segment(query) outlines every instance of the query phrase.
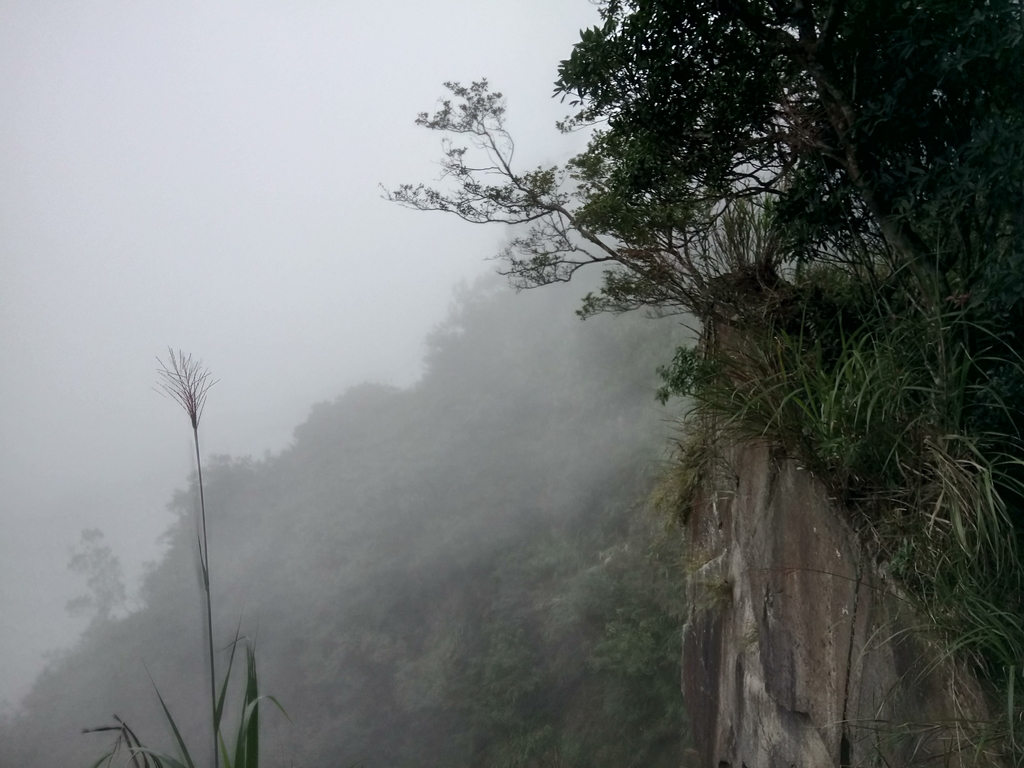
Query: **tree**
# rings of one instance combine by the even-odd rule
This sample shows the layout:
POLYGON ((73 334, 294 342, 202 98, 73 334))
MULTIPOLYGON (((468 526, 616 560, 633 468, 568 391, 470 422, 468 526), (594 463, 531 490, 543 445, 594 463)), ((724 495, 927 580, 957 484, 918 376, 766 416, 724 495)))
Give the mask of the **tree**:
POLYGON ((486 79, 467 86, 451 82, 444 84, 459 101, 443 100, 433 116, 421 112, 416 122, 423 127, 466 138, 470 146, 459 146, 447 137, 443 141, 442 175, 455 181, 448 190, 407 183, 386 194, 387 199, 415 209, 452 213, 471 223, 501 223, 526 229, 500 254, 506 265, 502 271, 518 289, 568 281, 582 267, 597 264, 607 267, 601 296, 589 295, 581 313, 586 315, 607 309, 623 310, 645 305, 668 311, 692 311, 707 317, 715 304, 710 299, 716 279, 747 265, 771 273, 777 252, 766 230, 737 225, 757 223, 751 203, 707 202, 650 206, 642 213, 613 203, 600 176, 608 170, 608 159, 592 152, 572 160, 565 168, 549 167, 519 174, 513 167, 515 143, 505 127, 505 104, 502 94, 491 92, 486 79))
POLYGON ((1021 256, 1021 212, 1024 208, 1024 114, 1018 85, 1024 81, 1021 5, 1017 0, 792 0, 613 0, 602 7, 603 26, 587 31, 560 69, 557 92, 573 95, 581 109, 572 121, 606 120, 587 153, 608 165, 606 191, 586 200, 594 208, 606 194, 642 207, 652 194, 666 195, 680 203, 704 197, 767 194, 779 200, 779 222, 793 234, 789 243, 806 259, 848 259, 863 251, 858 241, 867 238, 884 247, 890 271, 909 266, 922 283, 919 288, 967 291, 1021 256))
POLYGON ((468 137, 489 159, 478 166, 467 161, 468 148, 446 143, 443 165, 455 191, 405 185, 390 195, 393 200, 421 209, 451 211, 470 221, 501 221, 532 225, 504 254, 507 272, 520 288, 565 280, 586 263, 610 265, 604 295, 591 301, 590 309, 656 305, 708 311, 716 278, 739 267, 761 281, 771 281, 782 261, 833 263, 872 283, 906 277, 918 300, 934 306, 952 296, 999 303, 1001 312, 1021 310, 1024 282, 1017 277, 1024 262, 1024 107, 1018 89, 1024 78, 1023 14, 1016 0, 611 0, 601 6, 602 25, 585 31, 560 70, 555 90, 578 108, 563 129, 598 124, 587 150, 564 167, 517 174, 511 167, 513 144, 504 127, 504 103, 481 82, 468 88, 447 84, 461 104, 444 101, 435 116, 419 115, 419 125, 468 137), (768 208, 770 229, 754 256, 737 266, 722 245, 723 221, 752 206, 768 208))
POLYGON ((127 598, 123 575, 119 559, 114 555, 109 545, 104 543, 104 534, 98 529, 86 529, 82 531, 80 546, 73 554, 68 564, 70 570, 85 577, 90 594, 78 596, 67 603, 67 610, 73 615, 93 614, 95 619, 103 621, 109 619, 113 610, 124 604, 127 598))

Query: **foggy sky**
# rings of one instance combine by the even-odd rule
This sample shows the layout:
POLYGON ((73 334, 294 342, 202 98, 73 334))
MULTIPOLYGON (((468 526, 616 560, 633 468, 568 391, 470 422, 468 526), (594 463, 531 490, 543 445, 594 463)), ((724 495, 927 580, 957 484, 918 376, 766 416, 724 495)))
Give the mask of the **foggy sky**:
POLYGON ((495 268, 484 260, 498 249, 504 231, 405 210, 383 201, 377 185, 437 179, 438 136, 412 125, 416 113, 432 108, 445 80, 488 79, 509 98, 509 121, 522 169, 563 159, 581 146, 579 137, 561 137, 552 126, 569 108, 550 97, 558 63, 598 14, 588 0, 361 0, 0 0, 0 618, 0 702, 22 696, 50 650, 69 645, 83 625, 63 608, 85 585, 65 567, 83 528, 101 527, 128 572, 130 593, 145 563, 160 556, 159 535, 171 521, 164 506, 190 473, 190 429, 184 413, 154 391, 156 357, 170 345, 200 356, 217 377, 202 426, 205 454, 261 455, 284 448, 312 405, 364 380, 407 385, 419 375, 423 336, 444 317, 454 284, 495 268))

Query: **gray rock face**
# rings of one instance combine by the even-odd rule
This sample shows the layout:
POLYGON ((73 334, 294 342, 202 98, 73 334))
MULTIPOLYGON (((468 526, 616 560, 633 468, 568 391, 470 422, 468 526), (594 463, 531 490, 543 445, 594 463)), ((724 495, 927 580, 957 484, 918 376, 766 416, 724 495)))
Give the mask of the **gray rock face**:
POLYGON ((694 768, 816 768, 879 765, 959 765, 958 738, 964 736, 959 723, 986 717, 979 686, 913 629, 920 625, 892 585, 868 563, 854 533, 819 481, 792 461, 774 455, 766 445, 736 445, 726 450, 716 475, 686 524, 690 558, 695 570, 690 583, 690 615, 683 631, 683 692, 689 708, 695 748, 690 758, 694 768))

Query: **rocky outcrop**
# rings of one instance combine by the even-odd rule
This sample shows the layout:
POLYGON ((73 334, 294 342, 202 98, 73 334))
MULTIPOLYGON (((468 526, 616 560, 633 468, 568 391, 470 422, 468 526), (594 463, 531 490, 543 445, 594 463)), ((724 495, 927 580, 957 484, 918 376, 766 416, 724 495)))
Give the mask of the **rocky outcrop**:
POLYGON ((955 765, 962 723, 984 716, 985 708, 977 686, 916 631, 919 621, 883 575, 869 563, 845 515, 827 495, 824 485, 793 461, 777 455, 765 444, 746 444, 728 447, 687 523, 691 567, 690 614, 683 633, 683 691, 689 707, 694 746, 689 757, 692 768, 819 768, 878 765, 955 765))

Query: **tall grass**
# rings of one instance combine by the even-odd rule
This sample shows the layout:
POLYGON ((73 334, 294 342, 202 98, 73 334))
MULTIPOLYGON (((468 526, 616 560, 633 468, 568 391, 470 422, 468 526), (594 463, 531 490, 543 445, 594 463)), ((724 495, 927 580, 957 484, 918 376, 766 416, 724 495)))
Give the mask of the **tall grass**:
MULTIPOLYGON (((259 768, 259 704, 266 699, 287 715, 280 703, 273 697, 259 694, 254 644, 246 642, 246 679, 238 725, 230 752, 221 727, 220 727, 235 654, 241 638, 236 633, 220 693, 215 703, 214 719, 216 744, 214 748, 226 768, 259 768)), ((180 730, 160 692, 156 688, 156 694, 169 727, 178 753, 176 757, 146 747, 124 720, 114 714, 115 725, 85 730, 85 732, 115 732, 117 737, 110 750, 102 755, 90 767, 97 768, 105 763, 108 767, 114 765, 115 759, 124 758, 122 764, 142 768, 196 768, 196 762, 180 730)))
MULTIPOLYGON (((210 719, 214 768, 219 768, 222 758, 225 768, 259 768, 259 703, 266 698, 287 715, 274 697, 259 695, 254 643, 246 642, 246 678, 238 728, 230 752, 221 728, 226 698, 236 651, 240 642, 240 625, 230 646, 231 651, 223 681, 217 694, 208 536, 199 434, 199 428, 209 389, 215 384, 209 371, 198 361, 180 351, 176 354, 169 347, 167 363, 159 360, 158 381, 160 389, 178 403, 188 415, 192 431, 195 451, 200 508, 200 519, 197 540, 205 601, 210 687, 210 719)), ((113 732, 118 736, 110 749, 93 763, 94 768, 106 763, 110 767, 119 756, 136 768, 196 768, 196 762, 155 682, 154 688, 178 752, 177 758, 146 747, 124 720, 114 714, 115 724, 88 730, 84 732, 113 732)))
POLYGON ((219 758, 216 744, 219 722, 219 714, 217 704, 212 603, 210 583, 210 564, 204 490, 198 428, 204 409, 208 392, 215 382, 211 380, 210 371, 202 366, 201 362, 193 360, 192 356, 179 351, 177 357, 169 347, 167 361, 158 368, 159 384, 162 390, 181 405, 190 419, 194 439, 201 515, 201 534, 198 538, 200 563, 206 604, 210 684, 212 733, 214 744, 214 767, 219 768, 219 758))

